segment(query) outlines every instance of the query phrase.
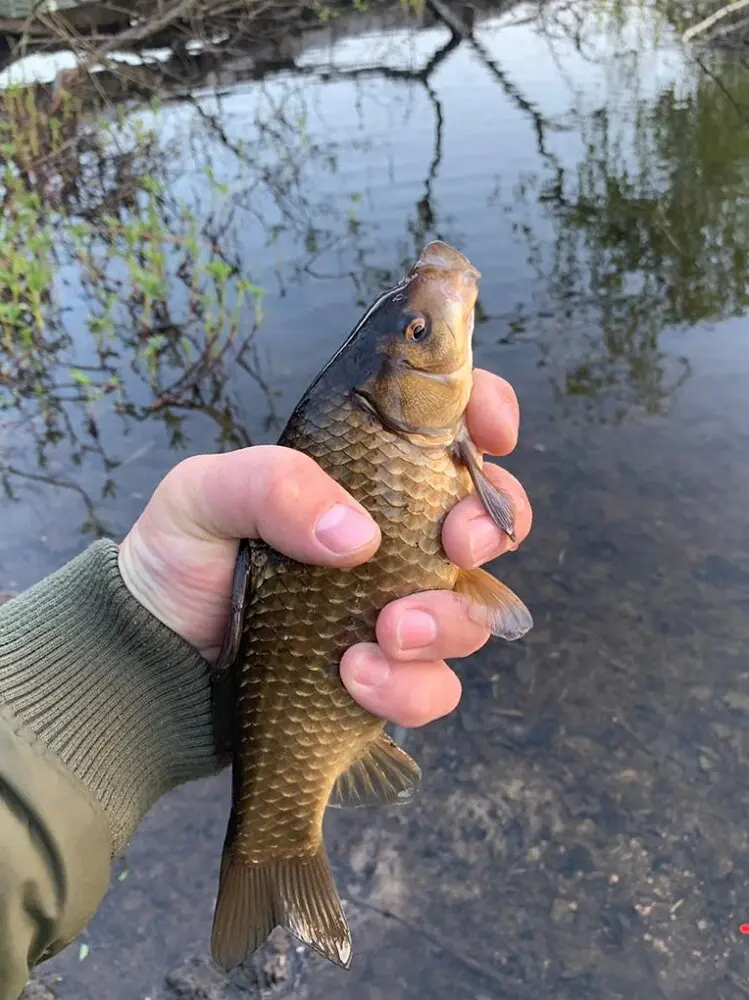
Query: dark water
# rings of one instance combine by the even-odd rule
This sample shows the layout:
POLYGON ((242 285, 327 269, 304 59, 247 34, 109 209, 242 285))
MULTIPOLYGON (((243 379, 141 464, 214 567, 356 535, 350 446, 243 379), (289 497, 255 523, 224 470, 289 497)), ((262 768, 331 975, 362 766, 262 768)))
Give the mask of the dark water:
MULTIPOLYGON (((749 79, 739 59, 708 57, 702 66, 673 40, 668 21, 643 6, 615 19, 604 5, 579 5, 574 17, 521 8, 479 23, 480 47, 452 39, 445 27, 375 32, 306 50, 298 72, 229 88, 218 102, 206 91, 204 108, 215 120, 178 101, 159 112, 163 139, 181 144, 174 180, 185 199, 205 195, 205 162, 229 188, 234 217, 225 238, 266 296, 250 369, 238 368, 219 394, 254 442, 271 440, 305 386, 370 300, 432 236, 464 248, 483 273, 476 361, 513 381, 523 414, 520 445, 506 465, 525 482, 534 506, 535 530, 519 554, 503 558, 497 570, 533 607, 537 628, 518 645, 494 644, 459 667, 466 693, 455 715, 406 739, 425 770, 424 795, 408 810, 330 817, 328 839, 354 928, 356 959, 349 975, 291 952, 275 964, 281 994, 320 1000, 341 997, 542 1000, 738 999, 749 994, 749 940, 738 929, 749 917, 747 830, 749 747, 749 369, 746 262, 749 230, 749 79)), ((60 997, 240 996, 242 978, 227 981, 204 965, 229 786, 219 779, 177 791, 147 817, 85 942, 40 971, 60 997)), ((87 544, 79 525, 92 514, 117 538, 125 532, 158 479, 183 455, 217 447, 217 422, 205 413, 183 412, 184 446, 169 449, 170 426, 158 419, 123 422, 96 403, 102 451, 123 463, 107 474, 100 452, 71 463, 65 440, 50 449, 43 472, 84 489, 90 510, 76 491, 15 478, 23 502, 3 504, 1 584, 17 589, 54 568, 87 544), (115 495, 99 496, 108 477, 115 495)), ((11 442, 17 472, 41 473, 17 434, 11 442)))

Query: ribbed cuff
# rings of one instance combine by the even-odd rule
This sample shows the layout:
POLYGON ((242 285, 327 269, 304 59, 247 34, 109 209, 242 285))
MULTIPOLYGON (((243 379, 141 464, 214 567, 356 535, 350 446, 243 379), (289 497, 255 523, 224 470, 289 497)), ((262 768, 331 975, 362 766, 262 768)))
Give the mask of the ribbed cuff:
POLYGON ((77 558, 0 608, 0 700, 73 771, 100 801, 110 823, 116 853, 120 851, 154 801, 178 784, 214 773, 222 766, 216 755, 208 664, 195 650, 142 607, 128 591, 118 571, 118 545, 106 540, 93 544, 77 558))

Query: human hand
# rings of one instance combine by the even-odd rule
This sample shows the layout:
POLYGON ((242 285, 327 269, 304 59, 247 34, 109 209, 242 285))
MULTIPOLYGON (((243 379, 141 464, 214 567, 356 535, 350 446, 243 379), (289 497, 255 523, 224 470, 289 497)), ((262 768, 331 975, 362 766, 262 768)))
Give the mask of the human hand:
MULTIPOLYGON (((305 454, 277 446, 258 446, 222 454, 196 456, 184 460, 166 475, 119 549, 120 572, 131 594, 156 617, 194 646, 211 663, 217 658, 228 619, 232 581, 239 538, 259 538, 296 561, 343 568, 363 563, 375 553, 381 541, 380 530, 364 508, 305 454)), ((422 725, 454 710, 461 695, 460 681, 443 659, 468 656, 489 640, 488 629, 468 619, 463 601, 450 591, 421 592, 391 603, 378 616, 375 643, 358 644, 345 652, 340 667, 342 680, 353 697, 366 709, 395 723, 411 727, 422 725)), ((475 495, 467 497, 448 512, 443 529, 443 544, 448 557, 461 568, 474 568, 517 546, 530 531, 532 515, 526 492, 514 476, 493 464, 485 465, 487 477, 512 496, 516 520, 516 545, 492 523, 475 495)), ((518 440, 519 414, 515 392, 505 380, 477 368, 466 418, 470 433, 480 452, 498 456, 510 453, 518 440)))

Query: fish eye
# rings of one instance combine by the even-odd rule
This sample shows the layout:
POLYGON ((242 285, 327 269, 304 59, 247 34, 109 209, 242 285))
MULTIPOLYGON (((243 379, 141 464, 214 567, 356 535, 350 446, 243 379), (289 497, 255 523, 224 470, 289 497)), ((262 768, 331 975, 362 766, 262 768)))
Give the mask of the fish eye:
POLYGON ((423 316, 419 315, 409 319, 406 325, 404 333, 406 339, 412 341, 420 342, 426 339, 430 331, 427 321, 423 316))

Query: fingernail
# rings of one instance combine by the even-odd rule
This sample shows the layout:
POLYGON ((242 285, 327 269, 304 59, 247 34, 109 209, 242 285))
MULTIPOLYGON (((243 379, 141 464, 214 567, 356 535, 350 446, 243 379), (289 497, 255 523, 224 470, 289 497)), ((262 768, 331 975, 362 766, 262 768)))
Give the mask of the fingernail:
POLYGON ((359 687, 374 688, 380 687, 388 681, 391 673, 390 665, 378 647, 374 646, 354 654, 355 658, 351 666, 351 681, 359 687))
POLYGON ((370 517, 344 504, 336 504, 323 514, 316 524, 315 533, 319 542, 329 550, 339 555, 344 555, 357 551, 372 541, 377 532, 377 527, 370 517))
POLYGON ((433 616, 427 612, 420 610, 411 610, 401 614, 396 627, 396 637, 399 648, 403 650, 410 650, 428 646, 437 638, 437 623, 433 616))
POLYGON ((470 520, 468 524, 468 539, 472 562, 477 566, 497 556, 503 551, 508 539, 495 525, 488 515, 481 515, 470 520))

